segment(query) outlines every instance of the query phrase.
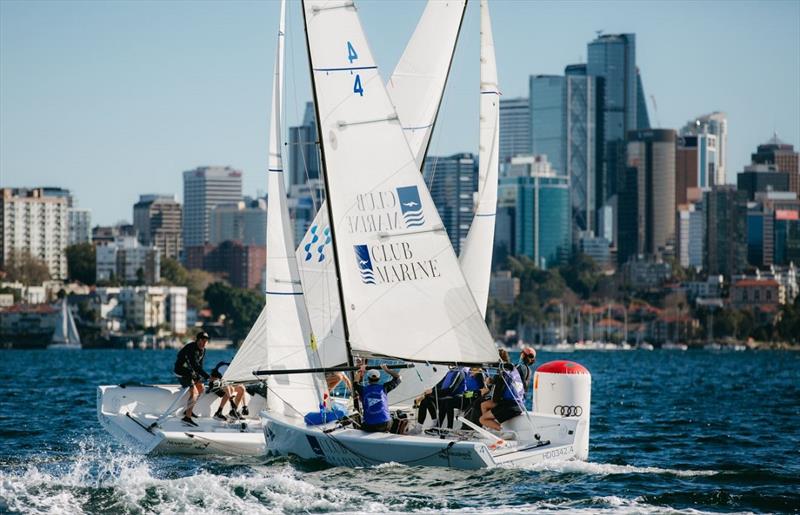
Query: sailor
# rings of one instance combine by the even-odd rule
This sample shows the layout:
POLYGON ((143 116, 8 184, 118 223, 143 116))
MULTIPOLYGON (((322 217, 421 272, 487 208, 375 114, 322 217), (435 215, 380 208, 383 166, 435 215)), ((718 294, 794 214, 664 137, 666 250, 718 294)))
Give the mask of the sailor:
POLYGON ((463 396, 467 389, 466 379, 469 374, 469 367, 451 369, 445 377, 442 386, 439 399, 441 408, 439 411, 438 424, 441 428, 445 415, 447 418, 447 427, 452 429, 453 425, 455 408, 463 411, 464 407, 462 405, 464 400, 463 396))
POLYGON ((208 333, 201 331, 196 334, 195 341, 187 343, 179 352, 174 367, 174 373, 179 377, 179 381, 182 387, 189 388, 189 396, 182 421, 188 425, 197 427, 196 423, 192 420, 194 407, 200 395, 204 392, 203 380, 209 379, 209 374, 204 371, 203 366, 206 345, 209 340, 208 333))
POLYGON ((325 376, 328 392, 330 394, 343 382, 348 392, 349 391, 352 391, 352 386, 350 380, 344 372, 326 372, 325 376))
POLYGON ((463 395, 462 410, 464 410, 464 416, 471 422, 478 424, 481 414, 480 405, 482 401, 482 392, 485 386, 485 377, 482 368, 477 367, 473 367, 465 377, 465 391, 463 395))
POLYGON ((517 370, 523 383, 525 396, 527 396, 530 387, 531 379, 531 373, 530 368, 536 361, 536 352, 533 348, 525 346, 522 350, 520 356, 520 363, 516 365, 517 370))
POLYGON ((374 368, 365 374, 369 383, 365 386, 361 384, 366 367, 362 364, 360 369, 356 374, 354 388, 361 400, 363 407, 363 415, 361 429, 368 432, 389 432, 392 422, 389 407, 387 393, 394 389, 401 381, 400 375, 390 369, 384 363, 380 367, 393 378, 382 385, 380 381, 380 372, 374 368))
POLYGON ((504 364, 494 381, 493 406, 481 416, 480 422, 483 426, 500 431, 502 428, 500 424, 514 417, 522 414, 524 398, 524 387, 518 371, 512 364, 504 364))
POLYGON ((243 419, 238 410, 242 403, 245 395, 245 388, 241 385, 222 385, 222 378, 230 363, 228 362, 219 362, 210 373, 210 378, 208 384, 208 392, 216 394, 221 400, 218 408, 213 418, 223 421, 227 421, 227 419, 223 414, 223 409, 229 401, 231 408, 228 414, 232 419, 239 420, 243 419))
MULTIPOLYGON (((460 408, 461 396, 465 390, 465 385, 464 381, 465 377, 464 369, 460 369, 455 367, 450 367, 446 375, 431 389, 425 391, 423 397, 417 401, 418 409, 417 420, 419 424, 424 424, 428 414, 433 418, 437 417, 439 427, 447 414, 448 420, 448 426, 452 428, 453 414, 451 407, 451 401, 458 396, 458 405, 460 408)), ((456 407, 454 402, 452 408, 456 407)))

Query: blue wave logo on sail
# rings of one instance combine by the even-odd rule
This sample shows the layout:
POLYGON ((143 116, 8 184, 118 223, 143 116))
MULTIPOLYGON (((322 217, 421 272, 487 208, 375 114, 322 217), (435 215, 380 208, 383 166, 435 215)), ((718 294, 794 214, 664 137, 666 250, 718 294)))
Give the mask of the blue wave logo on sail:
POLYGON ((363 284, 376 284, 375 276, 371 259, 367 245, 354 245, 354 249, 357 263, 363 284))
POLYGON ((408 186, 406 187, 400 187, 396 189, 401 208, 401 210, 407 229, 424 225, 425 221, 422 204, 420 198, 418 190, 416 186, 408 186))
POLYGON ((318 225, 315 225, 310 228, 311 240, 303 246, 305 253, 305 261, 309 261, 313 258, 313 253, 318 253, 317 262, 322 262, 326 256, 324 252, 325 246, 331 243, 330 231, 330 227, 324 227, 321 231, 318 225), (318 245, 316 243, 322 240, 322 242, 318 245))

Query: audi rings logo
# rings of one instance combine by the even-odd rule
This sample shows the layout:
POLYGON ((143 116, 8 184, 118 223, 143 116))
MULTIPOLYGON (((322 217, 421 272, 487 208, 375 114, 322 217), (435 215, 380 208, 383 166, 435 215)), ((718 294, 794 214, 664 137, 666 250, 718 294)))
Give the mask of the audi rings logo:
POLYGON ((558 405, 554 407, 554 414, 559 415, 565 417, 580 417, 582 414, 582 409, 580 406, 568 405, 558 405))

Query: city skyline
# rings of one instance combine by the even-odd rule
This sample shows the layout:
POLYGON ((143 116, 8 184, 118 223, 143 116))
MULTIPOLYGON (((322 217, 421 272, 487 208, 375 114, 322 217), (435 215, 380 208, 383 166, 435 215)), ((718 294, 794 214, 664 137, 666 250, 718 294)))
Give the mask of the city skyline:
MULTIPOLYGON (((181 172, 207 165, 229 166, 244 171, 243 190, 246 195, 264 191, 268 110, 277 3, 179 4, 4 2, 0 6, 0 174, 5 187, 59 186, 71 189, 81 208, 91 208, 94 225, 132 219, 131 207, 141 193, 168 192, 182 197, 181 172)), ((797 146, 800 140, 800 3, 733 3, 721 10, 718 3, 529 3, 497 1, 491 4, 501 86, 505 99, 526 95, 529 74, 561 74, 566 65, 586 61, 586 46, 601 28, 607 33, 637 33, 637 57, 653 126, 678 129, 693 117, 719 109, 729 114, 728 184, 749 162, 750 154, 776 130, 782 139, 797 146), (684 7, 691 5, 694 16, 686 20, 684 7), (654 111, 650 95, 655 96, 659 111, 654 111)), ((469 5, 430 152, 433 156, 477 151, 477 5, 469 5)), ((389 75, 415 26, 424 2, 359 2, 361 16, 384 78, 389 75)), ((286 128, 301 123, 305 102, 310 98, 299 12, 291 5, 288 19, 286 128)))

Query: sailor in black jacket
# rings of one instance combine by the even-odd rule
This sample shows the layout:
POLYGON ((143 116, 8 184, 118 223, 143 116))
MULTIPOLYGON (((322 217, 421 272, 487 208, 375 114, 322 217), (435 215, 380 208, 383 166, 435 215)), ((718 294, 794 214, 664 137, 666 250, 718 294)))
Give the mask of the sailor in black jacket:
POLYGON ((203 363, 205 355, 205 347, 209 339, 208 333, 202 331, 197 334, 195 341, 186 344, 179 352, 175 363, 174 370, 175 374, 179 377, 180 384, 185 388, 190 388, 186 409, 182 421, 188 425, 198 426, 192 419, 193 415, 193 409, 200 395, 204 390, 203 381, 211 377, 203 370, 203 363))

